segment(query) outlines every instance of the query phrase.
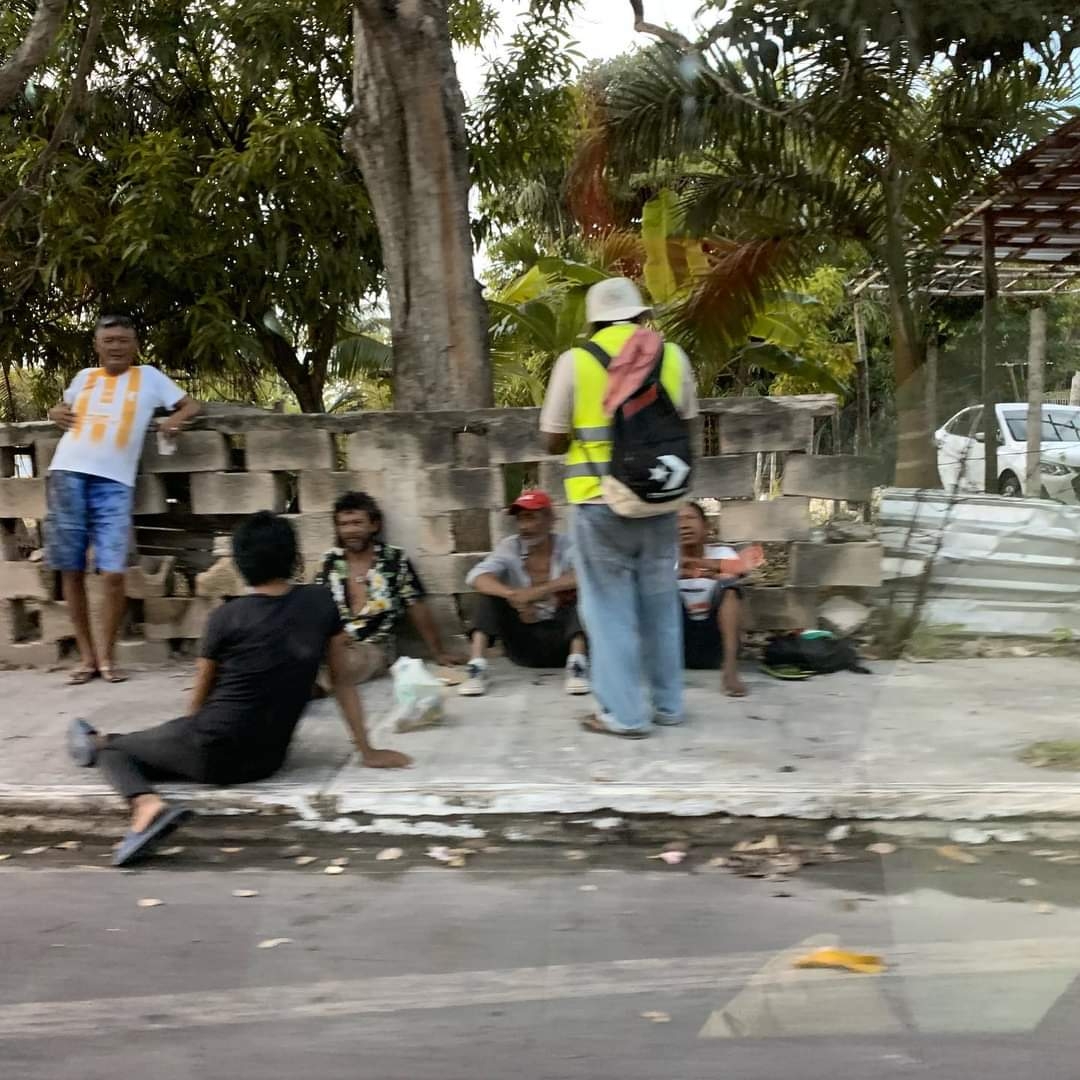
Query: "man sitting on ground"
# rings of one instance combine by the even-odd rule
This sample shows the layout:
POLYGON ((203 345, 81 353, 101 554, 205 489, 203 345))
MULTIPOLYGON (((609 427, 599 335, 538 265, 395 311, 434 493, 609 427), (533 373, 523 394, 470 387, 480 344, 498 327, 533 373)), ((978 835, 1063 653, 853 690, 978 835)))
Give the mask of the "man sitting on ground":
POLYGON ((682 605, 685 666, 690 669, 722 669, 722 684, 726 695, 742 698, 748 692, 738 672, 743 601, 740 578, 760 566, 763 560, 761 549, 755 546, 738 553, 726 547, 707 543, 708 527, 704 510, 698 503, 688 503, 679 512, 680 561, 679 566, 679 588, 682 605))
POLYGON ((365 767, 398 768, 411 764, 406 754, 373 748, 368 740, 361 703, 347 672, 347 639, 336 607, 325 588, 291 583, 297 563, 297 543, 291 524, 274 514, 260 511, 237 528, 233 538, 233 559, 251 591, 213 611, 203 640, 189 714, 153 728, 122 735, 101 735, 84 720, 72 721, 67 742, 72 759, 82 767, 98 764, 113 787, 131 803, 130 830, 114 855, 113 864, 121 867, 148 855, 157 844, 192 815, 189 809, 168 805, 153 789, 151 779, 176 779, 227 786, 266 779, 281 767, 322 659, 326 656, 340 710, 365 767))
POLYGON ((586 642, 576 610, 576 580, 572 564, 572 544, 568 537, 554 533, 554 512, 550 497, 540 489, 524 491, 508 510, 516 518, 517 534, 503 541, 467 575, 467 584, 479 593, 471 634, 471 654, 467 682, 458 689, 463 696, 482 696, 488 689, 486 650, 500 639, 510 660, 520 666, 538 668, 566 666, 566 691, 579 696, 589 692, 586 642))
POLYGON ((383 515, 376 501, 365 492, 348 492, 338 499, 333 510, 338 546, 326 553, 315 583, 326 587, 332 595, 350 642, 346 657, 354 683, 362 683, 386 674, 396 659, 396 634, 406 612, 437 663, 450 666, 461 661, 444 647, 433 614, 424 599, 425 590, 413 566, 403 550, 382 541, 383 515))

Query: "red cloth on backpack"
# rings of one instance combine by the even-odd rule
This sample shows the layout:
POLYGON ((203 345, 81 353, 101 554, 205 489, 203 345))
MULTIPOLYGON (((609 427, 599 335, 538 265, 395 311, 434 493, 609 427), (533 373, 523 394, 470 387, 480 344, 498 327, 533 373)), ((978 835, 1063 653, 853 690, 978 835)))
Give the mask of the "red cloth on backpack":
POLYGON ((612 416, 619 407, 641 387, 653 369, 663 345, 663 338, 658 332, 646 327, 639 327, 608 366, 608 382, 603 401, 604 412, 612 416))

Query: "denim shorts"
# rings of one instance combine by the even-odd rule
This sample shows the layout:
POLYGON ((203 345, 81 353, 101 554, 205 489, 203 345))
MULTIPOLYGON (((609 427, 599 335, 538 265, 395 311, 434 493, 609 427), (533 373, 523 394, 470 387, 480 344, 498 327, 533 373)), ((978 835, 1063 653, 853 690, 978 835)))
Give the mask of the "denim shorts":
POLYGON ((127 569, 132 523, 134 489, 117 481, 82 473, 57 470, 49 473, 47 482, 48 514, 45 524, 46 560, 52 569, 62 571, 86 571, 88 549, 93 548, 95 566, 101 572, 122 573, 127 569))

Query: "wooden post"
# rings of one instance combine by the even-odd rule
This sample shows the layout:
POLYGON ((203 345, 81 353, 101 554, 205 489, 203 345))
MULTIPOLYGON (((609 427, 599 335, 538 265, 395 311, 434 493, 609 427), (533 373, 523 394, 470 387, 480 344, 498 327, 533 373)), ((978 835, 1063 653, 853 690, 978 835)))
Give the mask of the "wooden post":
POLYGON ((995 260, 995 234, 993 214, 988 208, 982 215, 983 297, 981 365, 981 382, 983 409, 984 451, 984 490, 988 493, 997 493, 998 487, 997 425, 994 359, 995 350, 992 338, 994 330, 994 320, 997 292, 997 280, 995 260))
POLYGON ((1028 356, 1028 385, 1026 483, 1027 496, 1038 497, 1041 489, 1041 438, 1047 327, 1046 310, 1042 307, 1033 307, 1030 312, 1029 349, 1028 356))
POLYGON ((865 326, 861 300, 856 299, 853 307, 856 344, 856 419, 855 450, 856 454, 867 454, 871 447, 869 421, 870 408, 869 399, 869 361, 865 326))
POLYGON ((1080 372, 1076 372, 1073 377, 1070 388, 1069 404, 1072 406, 1080 406, 1080 372))

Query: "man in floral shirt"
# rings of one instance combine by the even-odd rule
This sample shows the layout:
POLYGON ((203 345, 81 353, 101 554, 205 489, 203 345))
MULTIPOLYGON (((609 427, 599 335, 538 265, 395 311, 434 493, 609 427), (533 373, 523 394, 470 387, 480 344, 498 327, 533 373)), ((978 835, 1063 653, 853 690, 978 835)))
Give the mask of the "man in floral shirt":
POLYGON ((444 647, 430 608, 424 601, 425 591, 413 566, 403 550, 383 542, 380 537, 383 524, 382 513, 375 500, 365 492, 347 492, 336 501, 334 512, 338 546, 327 553, 315 580, 330 589, 351 643, 349 654, 350 671, 356 684, 385 675, 396 658, 396 634, 406 612, 438 664, 455 664, 459 660, 444 647))

